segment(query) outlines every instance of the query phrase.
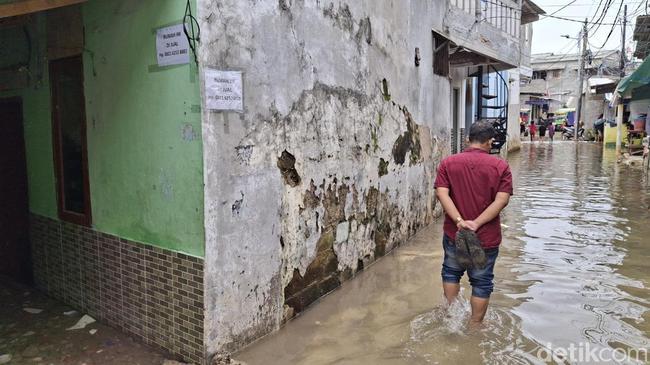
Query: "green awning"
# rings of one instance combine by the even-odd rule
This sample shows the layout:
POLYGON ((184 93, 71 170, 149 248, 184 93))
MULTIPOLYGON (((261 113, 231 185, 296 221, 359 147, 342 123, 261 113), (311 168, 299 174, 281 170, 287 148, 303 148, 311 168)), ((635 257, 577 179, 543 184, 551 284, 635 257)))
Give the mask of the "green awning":
POLYGON ((621 97, 625 97, 630 95, 631 91, 641 86, 650 85, 650 57, 647 57, 643 62, 634 72, 627 76, 622 79, 618 84, 616 90, 616 94, 621 97))

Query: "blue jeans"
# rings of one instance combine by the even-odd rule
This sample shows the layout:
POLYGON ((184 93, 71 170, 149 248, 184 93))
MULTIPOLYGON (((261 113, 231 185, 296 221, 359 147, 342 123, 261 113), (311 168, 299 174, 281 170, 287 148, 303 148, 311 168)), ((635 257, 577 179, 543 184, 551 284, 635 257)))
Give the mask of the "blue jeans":
MULTIPOLYGON (((487 260, 487 264, 485 268, 481 269, 471 269, 467 270, 470 283, 472 287, 472 296, 483 298, 489 298, 493 290, 493 280, 494 276, 493 272, 496 259, 499 251, 498 247, 495 248, 485 249, 487 260)), ((456 248, 454 242, 448 237, 445 234, 443 238, 444 258, 442 268, 442 277, 443 283, 450 283, 459 284, 462 277, 465 271, 457 262, 455 256, 455 252, 456 248)))

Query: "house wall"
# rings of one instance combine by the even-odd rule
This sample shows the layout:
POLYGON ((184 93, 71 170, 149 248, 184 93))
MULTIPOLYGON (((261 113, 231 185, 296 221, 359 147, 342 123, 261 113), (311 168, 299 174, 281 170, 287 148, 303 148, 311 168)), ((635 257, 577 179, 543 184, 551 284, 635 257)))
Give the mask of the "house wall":
POLYGON ((533 34, 533 23, 527 23, 520 26, 520 60, 519 64, 520 68, 511 72, 509 87, 510 92, 508 124, 508 138, 507 151, 514 151, 520 149, 522 143, 519 123, 520 115, 520 111, 524 108, 531 107, 524 103, 530 99, 529 95, 521 95, 520 92, 528 86, 532 80, 529 80, 530 74, 526 77, 524 70, 531 73, 531 54, 533 34), (525 81, 525 84, 521 84, 525 81))
MULTIPOLYGON (((630 121, 632 121, 637 115, 642 114, 648 114, 650 111, 650 99, 639 99, 637 100, 631 100, 629 105, 630 113, 630 121)), ((650 123, 646 122, 646 130, 650 132, 650 123)))
POLYGON ((508 138, 506 147, 508 152, 514 151, 521 148, 521 140, 519 120, 520 112, 523 103, 520 97, 520 78, 519 69, 509 73, 509 97, 508 101, 509 105, 508 110, 508 138))
MULTIPOLYGON (((466 101, 467 93, 472 91, 467 89, 467 83, 468 67, 461 67, 459 68, 451 68, 450 73, 450 80, 452 91, 457 88, 459 91, 459 104, 458 109, 459 129, 459 133, 455 134, 453 130, 453 114, 450 114, 450 123, 452 135, 450 146, 452 153, 454 152, 454 146, 457 147, 455 151, 460 152, 464 149, 467 144, 467 136, 468 130, 466 126, 467 113, 472 113, 472 109, 467 110, 466 101)), ((450 113, 452 113, 453 103, 453 93, 450 96, 450 113)))
POLYGON ((244 113, 204 111, 205 205, 206 246, 205 276, 207 353, 236 349, 269 332, 370 263, 403 242, 436 216, 433 182, 439 161, 450 151, 450 79, 432 74, 432 28, 441 28, 445 2, 389 1, 320 2, 292 0, 252 2, 214 0, 201 2, 199 12, 202 32, 201 67, 244 71, 244 113), (421 63, 417 68, 414 63, 415 47, 420 47, 421 63))
POLYGON ((583 117, 581 117, 584 123, 585 129, 593 129, 593 125, 600 115, 605 113, 608 104, 606 100, 604 99, 604 95, 592 94, 588 92, 583 98, 584 102, 583 109, 583 117))
MULTIPOLYGON (((22 79, 3 79, 7 74, 0 74, 0 97, 18 96, 22 97, 29 186, 30 234, 36 286, 56 298, 146 343, 160 347, 189 362, 202 363, 203 356, 203 258, 204 253, 202 139, 198 67, 188 65, 161 67, 156 66, 155 29, 182 21, 186 2, 171 0, 90 0, 79 7, 69 7, 36 14, 25 26, 30 36, 31 58, 16 72, 22 79), (83 52, 89 174, 93 221, 89 228, 58 220, 54 173, 48 60, 83 52), (69 49, 67 43, 82 42, 77 49, 69 49), (57 31, 59 26, 73 31, 57 31), (60 42, 53 49, 53 38, 60 42)), ((0 64, 16 64, 15 60, 0 60, 0 64)), ((0 37, 0 42, 12 43, 10 37, 0 37)))
POLYGON ((89 166, 93 208, 93 219, 98 230, 196 256, 203 256, 202 160, 200 98, 196 68, 189 65, 157 67, 154 30, 159 27, 182 22, 186 3, 170 0, 162 1, 94 0, 84 6, 84 24, 86 28, 85 77, 88 130, 89 166))
MULTIPOLYGON (((203 256, 202 153, 201 141, 199 87, 196 68, 186 65, 161 69, 156 66, 154 28, 181 21, 186 5, 173 1, 125 1, 90 0, 82 6, 85 33, 84 66, 89 171, 93 222, 93 228, 101 232, 196 256, 203 256)), ((48 77, 47 22, 57 19, 49 13, 37 13, 35 22, 29 26, 33 48, 29 71, 31 78, 29 86, 21 89, 3 91, 0 96, 18 96, 22 97, 25 125, 25 137, 29 185, 30 211, 41 216, 58 219, 53 161, 50 92, 48 77)))

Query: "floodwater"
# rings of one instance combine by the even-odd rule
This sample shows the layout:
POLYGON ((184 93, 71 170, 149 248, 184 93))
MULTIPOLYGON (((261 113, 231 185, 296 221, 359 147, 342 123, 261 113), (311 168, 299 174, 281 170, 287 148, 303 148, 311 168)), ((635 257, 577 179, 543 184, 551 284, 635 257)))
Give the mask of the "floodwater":
POLYGON ((509 159, 515 178, 515 195, 503 215, 504 237, 495 272, 495 289, 483 328, 467 328, 469 287, 465 277, 462 299, 446 309, 440 284, 441 249, 441 223, 436 223, 322 300, 278 332, 259 341, 235 357, 250 364, 561 364, 627 364, 650 363, 650 213, 650 191, 640 169, 616 164, 613 151, 602 152, 600 144, 561 142, 553 144, 525 144, 520 152, 512 154, 509 159))

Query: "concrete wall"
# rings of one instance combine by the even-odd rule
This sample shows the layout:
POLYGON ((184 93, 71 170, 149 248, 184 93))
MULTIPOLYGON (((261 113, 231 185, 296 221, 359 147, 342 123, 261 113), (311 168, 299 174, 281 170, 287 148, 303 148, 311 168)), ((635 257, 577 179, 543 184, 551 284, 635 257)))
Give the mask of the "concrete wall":
POLYGON ((529 23, 521 25, 520 40, 520 66, 532 68, 531 61, 532 60, 531 56, 533 35, 533 23, 529 23))
MULTIPOLYGON (((181 22, 185 8, 185 2, 174 1, 89 0, 80 7, 84 26, 66 36, 83 40, 84 81, 86 104, 88 152, 93 228, 102 232, 201 257, 204 249, 203 219, 201 119, 197 68, 186 65, 162 68, 156 67, 155 28, 181 22)), ((28 87, 1 92, 0 96, 21 96, 23 101, 30 202, 31 213, 57 219, 57 211, 53 156, 48 59, 69 51, 63 46, 58 50, 47 47, 51 35, 48 30, 62 25, 57 14, 70 10, 66 8, 36 15, 35 22, 28 25, 32 54, 29 64, 22 72, 30 76, 28 87)), ((0 60, 5 65, 17 62, 14 57, 0 60)))
POLYGON ((583 98, 584 102, 582 111, 583 115, 582 120, 586 129, 593 129, 593 124, 601 114, 604 114, 607 108, 608 104, 603 95, 593 94, 587 92, 583 98))
POLYGON ((508 116, 508 138, 506 147, 508 152, 517 150, 521 148, 521 139, 519 121, 520 110, 522 105, 522 102, 520 98, 520 77, 519 70, 517 69, 509 73, 509 96, 508 103, 509 101, 508 116))
MULTIPOLYGON (((518 66, 520 57, 519 25, 517 17, 507 16, 501 18, 495 15, 498 7, 496 2, 482 2, 481 7, 490 6, 489 12, 481 14, 481 20, 477 21, 475 13, 455 6, 447 6, 442 28, 434 26, 436 30, 441 30, 458 46, 477 51, 481 54, 503 62, 514 67, 518 66), (510 20, 515 20, 511 25, 518 27, 515 31, 505 32, 491 23, 495 23, 504 26, 510 20)), ((432 1, 439 4, 442 10, 445 6, 445 1, 432 1)), ((464 1, 454 1, 459 4, 468 4, 464 1)), ((507 11, 507 8, 500 7, 501 11, 507 11)))
POLYGON ((205 264, 206 330, 207 353, 236 349, 269 332, 372 261, 394 248, 434 218, 433 180, 438 163, 449 150, 450 108, 450 80, 432 74, 432 28, 441 28, 445 2, 439 1, 317 1, 295 0, 263 1, 216 0, 199 2, 199 17, 202 30, 201 67, 244 71, 244 113, 204 111, 203 133, 204 143, 206 258, 205 264), (419 47, 422 58, 419 68, 414 65, 415 47, 419 47))
MULTIPOLYGON (((467 93, 472 91, 467 89, 467 79, 468 71, 467 67, 462 67, 460 68, 451 68, 450 73, 450 80, 452 91, 457 88, 459 91, 459 105, 458 105, 459 133, 453 135, 450 141, 450 147, 453 154, 454 146, 456 147, 456 151, 460 152, 465 148, 468 130, 466 125, 467 113, 472 113, 472 108, 466 108, 466 101, 467 93)), ((453 130, 453 92, 450 98, 450 125, 453 130)))
MULTIPOLYGON (((645 113, 647 114, 650 113, 650 99, 642 99, 638 100, 634 100, 630 101, 630 121, 632 121, 637 115, 645 113)), ((650 124, 646 122, 646 130, 650 131, 650 124)))

